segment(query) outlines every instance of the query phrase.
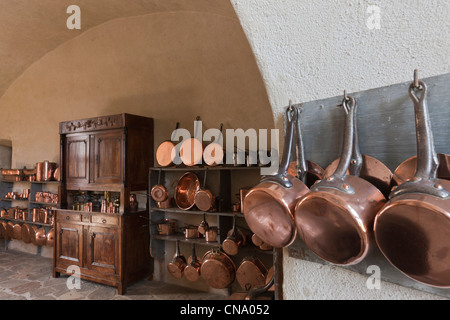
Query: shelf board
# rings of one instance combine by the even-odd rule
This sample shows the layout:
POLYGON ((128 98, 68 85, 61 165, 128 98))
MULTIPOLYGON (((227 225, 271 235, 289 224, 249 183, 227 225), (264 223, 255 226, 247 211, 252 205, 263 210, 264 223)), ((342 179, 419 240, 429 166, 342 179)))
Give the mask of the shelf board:
POLYGON ((57 206, 58 204, 58 203, 42 202, 30 201, 31 204, 34 204, 46 206, 57 206))
POLYGON ((221 246, 219 242, 218 241, 212 242, 206 242, 205 238, 188 239, 183 235, 185 234, 162 235, 151 234, 151 238, 160 240, 169 241, 178 241, 187 243, 191 243, 195 244, 204 245, 215 247, 219 247, 221 246))
POLYGON ((6 201, 11 202, 15 201, 24 202, 28 202, 28 199, 8 199, 2 198, 4 199, 0 199, 0 201, 6 201))
POLYGON ((51 180, 53 181, 29 181, 33 184, 59 184, 60 182, 61 181, 57 181, 51 180))
POLYGON ((34 225, 38 225, 46 227, 53 227, 53 225, 52 224, 48 224, 44 223, 36 222, 25 220, 16 219, 4 217, 0 217, 0 221, 1 219, 17 223, 25 223, 34 225))
POLYGON ((243 214, 239 212, 214 212, 195 210, 184 210, 177 208, 174 207, 170 208, 163 208, 151 207, 150 210, 152 212, 156 212, 177 213, 184 213, 197 215, 201 215, 206 214, 206 215, 225 216, 229 216, 233 217, 233 216, 245 218, 243 214))

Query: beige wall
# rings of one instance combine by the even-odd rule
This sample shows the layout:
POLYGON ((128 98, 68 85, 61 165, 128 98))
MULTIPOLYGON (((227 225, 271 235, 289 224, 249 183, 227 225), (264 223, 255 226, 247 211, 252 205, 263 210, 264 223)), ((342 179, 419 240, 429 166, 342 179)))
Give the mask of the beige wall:
POLYGON ((58 123, 62 121, 126 112, 155 118, 155 145, 169 137, 177 121, 192 132, 194 119, 198 114, 204 122, 204 129, 217 128, 222 121, 225 128, 274 128, 273 116, 262 79, 250 47, 237 18, 219 14, 179 9, 174 11, 117 19, 93 28, 53 50, 29 67, 9 88, 0 100, 2 115, 0 130, 0 139, 12 140, 12 167, 32 167, 37 161, 48 160, 59 162, 59 146, 58 123))

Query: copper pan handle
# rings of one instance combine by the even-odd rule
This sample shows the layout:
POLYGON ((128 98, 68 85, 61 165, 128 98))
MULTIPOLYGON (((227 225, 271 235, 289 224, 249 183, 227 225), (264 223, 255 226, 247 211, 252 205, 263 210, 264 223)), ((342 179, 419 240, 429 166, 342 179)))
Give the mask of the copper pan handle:
POLYGON ((291 105, 291 102, 289 102, 289 106, 285 112, 285 116, 287 123, 285 136, 284 143, 284 148, 282 157, 277 174, 263 177, 260 182, 271 182, 279 184, 285 188, 292 188, 292 183, 287 177, 286 178, 292 151, 294 139, 294 130, 296 119, 298 115, 298 110, 291 105))
POLYGON ((359 177, 362 168, 363 162, 362 154, 361 154, 359 146, 359 141, 357 127, 357 101, 355 98, 355 105, 353 109, 353 138, 352 157, 348 168, 350 175, 357 176, 359 177))
POLYGON ((304 152, 304 146, 302 136, 301 125, 300 120, 300 116, 302 109, 300 106, 298 109, 298 114, 296 118, 296 124, 297 124, 295 128, 296 134, 296 153, 297 177, 304 183, 306 183, 307 167, 307 165, 304 152))
MULTIPOLYGON (((432 195, 441 198, 446 198, 450 197, 450 193, 446 190, 435 180, 439 161, 435 149, 426 99, 427 87, 423 81, 415 79, 409 88, 409 94, 414 104, 416 128, 417 150, 417 165, 414 177, 410 180, 403 183, 399 186, 393 189, 389 196, 390 199, 401 194, 412 193, 422 193, 432 195), (419 97, 416 93, 415 90, 423 91, 419 97)), ((416 71, 415 76, 416 79, 416 71)))

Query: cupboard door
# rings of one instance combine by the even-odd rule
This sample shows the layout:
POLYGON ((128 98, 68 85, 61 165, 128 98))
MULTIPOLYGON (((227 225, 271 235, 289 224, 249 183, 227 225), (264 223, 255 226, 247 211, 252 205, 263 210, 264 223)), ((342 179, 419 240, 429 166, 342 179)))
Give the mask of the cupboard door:
POLYGON ((89 230, 87 242, 87 259, 86 264, 87 268, 104 273, 113 274, 118 274, 117 266, 118 266, 119 243, 118 234, 118 228, 98 227, 89 227, 89 230))
POLYGON ((74 135, 72 136, 67 136, 66 139, 65 152, 66 174, 66 179, 67 183, 74 184, 89 184, 89 153, 89 135, 74 135))
POLYGON ((72 265, 76 265, 81 267, 83 263, 82 259, 83 253, 82 254, 83 238, 83 227, 80 225, 65 224, 57 223, 56 231, 57 231, 56 239, 57 239, 55 247, 56 251, 56 257, 57 261, 72 265))
POLYGON ((93 138, 95 142, 95 149, 94 147, 95 157, 94 182, 106 184, 111 183, 123 183, 124 179, 124 161, 125 137, 123 131, 114 131, 106 133, 102 133, 96 134, 93 138))

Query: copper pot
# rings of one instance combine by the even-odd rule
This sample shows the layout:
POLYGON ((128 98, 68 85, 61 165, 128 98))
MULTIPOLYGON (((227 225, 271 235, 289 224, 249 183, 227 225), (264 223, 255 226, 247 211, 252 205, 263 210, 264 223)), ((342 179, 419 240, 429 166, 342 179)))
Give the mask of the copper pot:
POLYGON ((36 245, 40 246, 44 246, 46 244, 47 240, 45 229, 42 227, 35 231, 35 237, 36 245))
POLYGON ((218 237, 218 231, 217 227, 208 227, 208 228, 205 232, 205 238, 206 242, 216 242, 218 237))
POLYGON ((7 231, 7 223, 4 221, 0 221, 0 231, 2 235, 5 240, 10 240, 11 238, 7 231))
POLYGON ((187 166, 193 166, 201 164, 203 156, 203 143, 197 138, 198 130, 198 121, 200 121, 200 117, 197 117, 195 122, 194 137, 184 140, 181 144, 179 152, 180 157, 182 162, 187 166))
POLYGON ((38 227, 36 225, 32 225, 29 232, 30 233, 30 237, 31 243, 34 243, 32 244, 37 245, 36 236, 37 230, 38 232, 38 227))
POLYGON ((176 233, 177 226, 178 222, 176 219, 161 219, 154 223, 156 225, 156 229, 159 235, 171 235, 176 233))
POLYGON ((268 271, 262 262, 256 257, 245 257, 240 264, 236 272, 236 279, 243 290, 248 291, 256 287, 263 287, 265 284, 268 271))
POLYGON ((223 164, 224 156, 223 141, 222 134, 223 124, 220 124, 220 134, 214 142, 212 142, 205 147, 203 153, 203 159, 206 165, 211 166, 216 166, 220 164, 223 164))
POLYGON ((196 226, 186 226, 184 230, 186 240, 187 239, 198 239, 200 236, 200 232, 199 234, 198 227, 196 226))
POLYGON ((191 261, 188 263, 184 270, 184 275, 186 279, 192 282, 193 282, 197 281, 200 277, 201 273, 201 262, 198 258, 195 251, 195 244, 192 244, 192 255, 190 258, 191 261))
POLYGON ((56 163, 45 160, 43 163, 43 166, 42 181, 52 181, 53 179, 54 172, 57 166, 57 164, 56 163))
POLYGON ((232 256, 237 254, 239 250, 239 248, 247 244, 247 236, 243 231, 242 229, 236 227, 236 218, 234 215, 233 224, 233 228, 228 232, 227 237, 223 242, 222 244, 222 248, 227 255, 232 255, 232 256))
POLYGON ((172 204, 171 198, 170 197, 165 200, 161 202, 157 202, 156 204, 158 208, 163 209, 171 208, 172 204))
POLYGON ((376 241, 381 251, 391 264, 407 276, 419 282, 432 286, 444 288, 450 288, 450 231, 450 181, 437 178, 438 158, 435 150, 430 119, 426 102, 427 86, 422 80, 417 85, 415 80, 409 87, 409 94, 414 103, 417 145, 417 167, 414 177, 394 189, 389 196, 390 200, 377 214, 374 227, 376 241), (421 97, 417 96, 421 90, 421 97))
POLYGON ((373 238, 373 222, 376 214, 386 202, 385 198, 379 189, 360 177, 346 174, 351 162, 354 137, 354 120, 356 115, 357 103, 355 99, 349 96, 348 100, 344 98, 342 105, 346 113, 346 121, 344 133, 344 142, 338 167, 331 176, 320 181, 311 187, 310 193, 302 197, 298 202, 295 208, 295 221, 299 235, 306 245, 317 255, 328 262, 338 265, 349 265, 356 264, 363 260, 368 253, 375 245, 373 238))
POLYGON ((232 285, 236 277, 236 267, 233 261, 229 256, 217 249, 212 249, 204 254, 202 258, 201 273, 202 277, 207 284, 213 288, 220 289, 226 288, 232 285))
POLYGON ((202 211, 209 211, 213 209, 215 204, 215 197, 212 193, 211 191, 206 188, 206 184, 207 170, 205 170, 204 175, 203 187, 196 192, 194 198, 194 202, 198 209, 202 211))
POLYGON ((174 196, 176 204, 180 209, 185 210, 190 210, 195 204, 195 200, 194 202, 196 192, 200 189, 200 184, 197 175, 191 172, 187 172, 183 174, 179 180, 175 189, 175 194, 174 196))
MULTIPOLYGON (((174 165, 175 153, 176 144, 170 140, 166 140, 159 144, 159 145, 156 151, 156 160, 159 165, 163 167, 171 166, 174 165)), ((179 122, 177 122, 175 130, 177 130, 179 126, 179 122)))
POLYGON ((18 223, 13 226, 13 238, 19 240, 23 239, 22 238, 22 233, 21 228, 22 230, 20 223, 19 225, 18 223))
POLYGON ((11 239, 14 238, 14 233, 13 231, 14 227, 14 223, 10 221, 7 222, 5 227, 7 236, 11 239))
POLYGON ((285 138, 283 155, 280 167, 276 175, 263 177, 260 183, 249 191, 245 197, 244 202, 244 216, 249 228, 265 242, 277 248, 289 246, 296 238, 297 232, 294 221, 293 212, 295 205, 300 198, 309 191, 308 187, 296 177, 289 175, 287 172, 294 140, 294 130, 297 119, 298 112, 297 108, 290 106, 286 111, 287 128, 285 138))
POLYGON ((161 178, 161 174, 162 170, 159 170, 158 176, 158 180, 157 184, 153 186, 150 193, 153 200, 157 202, 163 202, 168 199, 169 195, 168 189, 163 185, 160 182, 161 178))
POLYGON ((180 279, 183 275, 184 270, 187 264, 187 262, 185 258, 181 253, 179 247, 179 241, 177 241, 176 244, 176 252, 171 262, 168 264, 167 269, 172 276, 178 279, 180 279))
POLYGON ((199 233, 203 235, 205 235, 206 231, 209 229, 209 225, 206 220, 206 214, 203 214, 203 219, 201 223, 199 224, 198 229, 199 233))
POLYGON ((53 247, 54 246, 55 236, 55 232, 53 227, 47 234, 47 238, 46 245, 49 246, 53 247))
POLYGON ((31 241, 31 227, 29 224, 25 223, 21 226, 21 237, 22 241, 26 243, 30 243, 31 241))

